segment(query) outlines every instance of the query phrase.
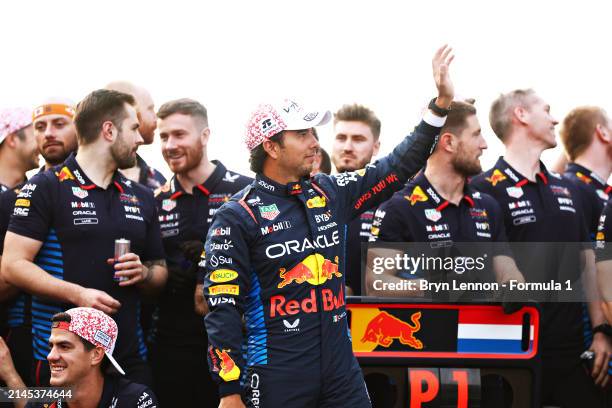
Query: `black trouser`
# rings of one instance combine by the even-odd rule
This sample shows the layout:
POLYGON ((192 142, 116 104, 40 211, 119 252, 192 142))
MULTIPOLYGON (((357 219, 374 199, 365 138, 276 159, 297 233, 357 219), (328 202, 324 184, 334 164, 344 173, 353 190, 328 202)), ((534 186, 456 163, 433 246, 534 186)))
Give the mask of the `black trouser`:
POLYGON ((218 408, 219 402, 217 386, 210 376, 206 356, 206 347, 202 346, 186 349, 180 349, 174 346, 164 345, 158 345, 152 349, 152 364, 154 379, 154 391, 161 407, 205 407, 218 408))
POLYGON ((557 358, 545 357, 542 363, 542 404, 558 406, 564 408, 595 408, 604 407, 605 397, 604 393, 601 388, 596 386, 591 376, 587 374, 579 359, 573 358, 562 357, 557 358))

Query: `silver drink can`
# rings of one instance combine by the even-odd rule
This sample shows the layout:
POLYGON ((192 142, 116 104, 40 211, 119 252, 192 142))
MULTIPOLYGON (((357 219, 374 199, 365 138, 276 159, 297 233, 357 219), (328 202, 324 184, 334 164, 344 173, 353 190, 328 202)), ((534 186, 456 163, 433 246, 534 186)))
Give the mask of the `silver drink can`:
MULTIPOLYGON (((115 239, 114 259, 116 263, 120 257, 130 252, 130 240, 124 239, 125 238, 115 239)), ((129 280, 129 277, 115 277, 114 275, 113 279, 118 282, 129 280)))

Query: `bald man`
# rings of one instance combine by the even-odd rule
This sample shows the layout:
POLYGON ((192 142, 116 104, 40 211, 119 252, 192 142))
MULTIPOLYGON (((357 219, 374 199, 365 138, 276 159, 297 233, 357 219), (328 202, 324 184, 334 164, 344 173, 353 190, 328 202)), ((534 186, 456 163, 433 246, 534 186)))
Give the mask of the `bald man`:
MULTIPOLYGON (((139 123, 139 131, 144 141, 144 144, 152 144, 154 140, 154 135, 157 125, 157 118, 155 113, 153 100, 149 92, 144 88, 126 81, 115 81, 107 84, 106 89, 122 92, 132 95, 136 102, 136 106, 139 123)), ((165 184, 166 180, 164 176, 157 170, 148 166, 142 157, 137 154, 137 165, 129 169, 122 170, 122 173, 128 178, 154 190, 165 184)))

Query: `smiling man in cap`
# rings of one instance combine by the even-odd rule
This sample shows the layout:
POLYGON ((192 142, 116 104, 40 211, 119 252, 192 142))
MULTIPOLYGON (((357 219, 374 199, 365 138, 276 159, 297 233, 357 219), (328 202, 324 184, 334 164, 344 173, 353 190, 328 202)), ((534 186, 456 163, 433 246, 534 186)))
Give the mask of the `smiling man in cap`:
MULTIPOLYGON (((53 315, 51 334, 49 341, 51 349, 47 357, 51 370, 50 386, 70 388, 72 394, 66 406, 133 407, 156 407, 157 403, 156 397, 148 387, 130 381, 124 377, 124 372, 112 355, 118 335, 117 325, 113 319, 101 311, 86 307, 78 307, 53 315)), ((30 403, 27 407, 60 407, 63 403, 56 401, 50 405, 46 403, 30 403)))
POLYGON ((250 152, 251 169, 256 173, 256 180, 217 211, 207 237, 202 264, 206 272, 205 293, 210 310, 205 319, 209 340, 208 358, 212 377, 219 382, 220 407, 260 406, 271 407, 297 406, 304 407, 371 407, 359 365, 353 355, 346 320, 343 249, 344 240, 341 228, 360 213, 381 203, 424 165, 442 125, 454 93, 447 66, 453 60, 448 47, 442 47, 436 54, 432 63, 438 94, 420 124, 387 156, 361 170, 330 176, 320 173, 310 178, 319 144, 313 131, 314 126, 325 125, 331 118, 330 111, 306 110, 294 101, 261 105, 252 115, 247 125, 246 144, 250 152), (246 321, 247 351, 245 360, 241 348, 244 342, 242 315, 246 321), (221 269, 209 262, 213 258, 231 260, 221 269))

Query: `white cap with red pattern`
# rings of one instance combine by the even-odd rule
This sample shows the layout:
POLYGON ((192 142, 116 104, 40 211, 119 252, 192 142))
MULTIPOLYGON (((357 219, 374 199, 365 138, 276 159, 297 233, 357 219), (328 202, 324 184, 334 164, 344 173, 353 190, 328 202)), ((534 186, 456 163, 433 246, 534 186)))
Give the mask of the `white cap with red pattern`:
POLYGON ((0 109, 0 145, 7 136, 22 129, 27 127, 32 124, 31 110, 23 108, 8 108, 4 109, 0 109))
POLYGON ((248 149, 252 150, 266 140, 284 130, 301 130, 324 125, 330 121, 332 115, 330 111, 309 111, 305 110, 297 103, 286 98, 281 104, 261 104, 251 116, 248 122, 245 141, 248 149))
POLYGON ((69 314, 71 318, 71 322, 53 322, 52 327, 66 330, 71 332, 86 340, 96 346, 102 347, 105 351, 106 356, 117 370, 123 375, 125 375, 124 371, 112 356, 118 334, 118 328, 116 322, 109 316, 99 310, 87 307, 78 307, 67 310, 65 313, 69 314))

